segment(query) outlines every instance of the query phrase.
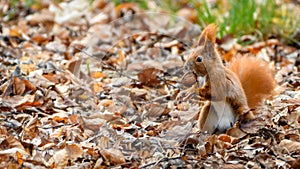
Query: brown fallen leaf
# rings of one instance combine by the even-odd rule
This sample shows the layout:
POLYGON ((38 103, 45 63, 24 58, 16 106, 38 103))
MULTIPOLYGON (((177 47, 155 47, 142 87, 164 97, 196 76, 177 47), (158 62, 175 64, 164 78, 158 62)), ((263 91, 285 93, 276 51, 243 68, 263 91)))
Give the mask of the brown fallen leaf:
POLYGON ((105 78, 106 76, 106 74, 102 72, 96 71, 91 71, 90 74, 91 78, 97 79, 100 78, 105 78))
POLYGON ((81 147, 78 145, 74 143, 70 144, 66 144, 66 147, 65 148, 68 155, 70 159, 75 160, 78 158, 82 157, 82 156, 84 152, 82 148, 83 147, 81 147))
POLYGON ((218 136, 218 139, 224 142, 226 142, 231 143, 231 139, 229 135, 223 134, 222 134, 218 136))
POLYGON ((13 78, 13 86, 14 94, 19 95, 21 95, 25 92, 26 88, 26 87, 23 81, 17 77, 15 75, 13 78))
POLYGON ((17 106, 16 105, 16 109, 19 111, 25 110, 26 108, 33 107, 41 107, 42 105, 42 103, 40 102, 25 102, 21 104, 17 106))
POLYGON ((22 33, 18 28, 14 27, 16 28, 12 28, 9 30, 9 34, 10 36, 21 37, 22 35, 22 33))
POLYGON ((260 129, 265 127, 266 123, 266 120, 262 118, 256 118, 252 120, 245 123, 240 123, 239 126, 240 124, 240 129, 244 132, 248 134, 252 134, 257 133, 260 129))
POLYGON ((111 106, 115 104, 113 100, 107 99, 103 99, 105 100, 101 100, 99 104, 99 106, 107 107, 111 106))
POLYGON ((115 165, 117 164, 121 164, 126 162, 124 156, 120 150, 112 148, 108 149, 105 149, 100 151, 101 155, 105 158, 104 159, 115 165))
POLYGON ((74 59, 70 60, 67 64, 67 69, 77 77, 79 78, 80 76, 80 66, 82 62, 82 59, 74 59))
POLYGON ((208 154, 212 154, 212 153, 216 152, 215 147, 215 146, 217 143, 218 142, 217 135, 213 135, 209 137, 208 137, 205 143, 205 149, 208 154))
POLYGON ((221 166, 220 169, 245 169, 246 167, 242 164, 225 164, 221 166))
MULTIPOLYGON (((20 77, 13 76, 8 83, 4 84, 6 85, 4 90, 3 92, 3 96, 14 95, 23 95, 25 93, 34 93, 36 91, 36 87, 30 81, 23 79, 18 78, 20 77)), ((4 86, 3 87, 4 89, 4 86)))
POLYGON ((247 135, 246 133, 241 130, 237 127, 233 127, 229 129, 226 131, 226 135, 227 134, 230 136, 237 138, 241 138, 247 135))
POLYGON ((18 139, 17 139, 9 133, 8 132, 6 128, 7 127, 1 126, 0 127, 0 134, 1 138, 0 147, 4 147, 2 146, 9 148, 17 148, 13 150, 19 150, 17 151, 21 150, 25 151, 24 147, 23 146, 18 139))
POLYGON ((67 166, 69 159, 66 148, 56 151, 55 152, 53 156, 53 161, 54 159, 55 165, 59 168, 65 168, 63 167, 67 166))
POLYGON ((95 118, 95 117, 91 119, 90 117, 82 117, 83 124, 84 128, 91 130, 95 132, 99 130, 99 128, 105 124, 106 122, 107 121, 99 117, 95 118))
POLYGON ((292 163, 291 168, 298 169, 296 168, 300 168, 300 158, 299 157, 292 163))
POLYGON ((29 15, 26 19, 31 25, 36 25, 40 23, 54 23, 54 19, 55 15, 52 11, 51 13, 48 9, 44 9, 39 13, 34 13, 33 15, 29 15))
POLYGON ((149 111, 146 112, 146 116, 149 117, 159 117, 163 114, 167 114, 165 113, 167 110, 167 109, 166 105, 156 104, 149 104, 144 106, 146 106, 146 108, 145 109, 149 111))
POLYGON ((285 139, 283 140, 279 143, 280 148, 281 147, 283 151, 283 152, 288 153, 297 153, 295 152, 299 153, 300 151, 300 143, 296 141, 292 141, 285 139))
POLYGON ((159 81, 158 76, 161 72, 162 74, 162 71, 158 69, 152 68, 147 68, 143 70, 138 74, 138 78, 141 83, 147 86, 152 87, 156 86, 160 84, 160 79, 159 81))
POLYGON ((22 135, 22 139, 26 140, 27 139, 32 139, 37 137, 39 133, 39 131, 38 127, 41 126, 41 122, 39 118, 37 117, 39 116, 34 116, 36 117, 31 118, 28 122, 23 128, 22 135))
POLYGON ((186 87, 190 87, 197 82, 197 79, 195 74, 191 72, 188 72, 184 74, 181 80, 182 85, 186 87))
POLYGON ((46 36, 48 35, 45 34, 36 34, 32 36, 31 39, 33 41, 40 45, 45 44, 49 42, 50 38, 46 36))
POLYGON ((22 158, 23 158, 21 153, 18 151, 16 151, 16 155, 17 159, 19 165, 23 165, 23 161, 24 162, 22 158))

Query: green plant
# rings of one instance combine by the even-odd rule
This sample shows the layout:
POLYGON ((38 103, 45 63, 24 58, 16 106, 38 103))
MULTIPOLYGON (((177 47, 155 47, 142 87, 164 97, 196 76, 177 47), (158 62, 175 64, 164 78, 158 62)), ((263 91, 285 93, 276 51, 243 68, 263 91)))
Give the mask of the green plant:
POLYGON ((28 0, 22 1, 16 0, 12 0, 10 1, 9 2, 11 7, 15 7, 18 3, 20 3, 24 2, 26 7, 28 7, 28 8, 32 6, 34 4, 39 3, 35 0, 28 0))
POLYGON ((216 17, 212 12, 211 6, 210 8, 209 5, 206 0, 199 1, 195 0, 191 0, 190 3, 193 4, 193 5, 197 11, 198 15, 199 24, 202 26, 205 26, 206 24, 215 22, 217 19, 216 17))
MULTIPOLYGON (((197 22, 202 28, 211 23, 215 23, 219 25, 219 30, 218 37, 221 38, 229 34, 235 37, 239 37, 243 35, 250 34, 257 36, 260 39, 272 36, 278 36, 298 44, 300 43, 291 38, 291 34, 295 32, 296 28, 300 26, 300 13, 296 10, 300 11, 300 6, 296 6, 293 11, 290 8, 289 2, 284 2, 276 3, 276 0, 229 0, 225 1, 217 0, 213 3, 206 0, 185 0, 181 1, 177 0, 154 0, 155 3, 161 8, 173 15, 179 10, 184 7, 189 7, 194 8, 197 12, 198 18, 197 22)), ((120 0, 112 0, 117 5, 123 2, 133 2, 137 4, 142 8, 147 9, 148 7, 148 0, 137 0, 139 1, 129 0, 124 1, 120 0)))
POLYGON ((272 21, 275 16, 276 3, 275 0, 265 0, 264 2, 263 0, 259 7, 258 15, 257 19, 259 24, 258 27, 259 29, 260 27, 260 31, 263 32, 267 33, 268 31, 272 30, 272 29, 274 25, 272 21))
POLYGON ((253 32, 255 28, 255 13, 257 6, 254 0, 241 0, 243 1, 235 0, 231 0, 230 3, 231 7, 228 12, 229 12, 229 14, 228 18, 224 18, 223 22, 230 27, 229 28, 226 32, 228 34, 239 34, 237 35, 243 34, 247 34, 253 32))
POLYGON ((119 4, 124 3, 133 2, 137 4, 143 9, 148 9, 148 1, 146 0, 112 0, 112 2, 116 5, 121 5, 119 4))

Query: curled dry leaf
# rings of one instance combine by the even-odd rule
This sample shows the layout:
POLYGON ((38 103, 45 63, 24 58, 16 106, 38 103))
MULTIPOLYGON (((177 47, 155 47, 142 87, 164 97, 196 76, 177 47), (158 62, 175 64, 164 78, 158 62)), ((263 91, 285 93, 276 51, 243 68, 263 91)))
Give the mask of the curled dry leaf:
MULTIPOLYGON (((0 145, 3 146, 5 145, 5 147, 10 148, 15 148, 17 149, 13 149, 9 151, 7 152, 9 152, 17 150, 23 150, 23 151, 25 150, 23 146, 20 142, 20 141, 15 138, 15 137, 8 133, 7 129, 3 126, 0 126, 0 134, 1 138, 0 141, 1 139, 0 145)), ((13 153, 15 153, 14 151, 13 153)))
POLYGON ((32 93, 36 91, 36 87, 30 82, 29 81, 24 79, 20 79, 19 77, 13 76, 10 81, 6 87, 5 92, 4 90, 4 95, 23 95, 25 93, 32 93))
POLYGON ((67 63, 67 69, 77 77, 80 77, 80 66, 82 62, 82 59, 74 59, 70 61, 67 63))
POLYGON ((32 41, 33 41, 40 45, 48 43, 49 39, 50 40, 49 36, 48 38, 46 34, 39 35, 41 34, 37 34, 35 35, 34 35, 31 37, 32 41))
POLYGON ((143 70, 138 74, 138 78, 141 83, 147 86, 153 87, 159 85, 160 83, 160 81, 158 77, 162 72, 161 70, 153 68, 148 68, 143 70))
POLYGON ((190 110, 180 111, 171 111, 169 114, 171 117, 178 118, 183 121, 189 122, 188 121, 196 120, 198 116, 199 110, 196 109, 192 107, 193 108, 188 109, 190 110))
POLYGON ((108 107, 114 105, 114 101, 109 99, 103 99, 105 100, 101 100, 99 104, 99 106, 108 107))
POLYGON ((106 74, 102 72, 96 71, 91 71, 90 74, 91 78, 97 79, 100 78, 105 78, 106 76, 106 74))
POLYGON ((240 129, 244 132, 249 133, 247 134, 252 134, 257 133, 260 129, 265 127, 266 123, 266 120, 262 118, 256 118, 252 120, 245 123, 241 123, 240 125, 240 129))
POLYGON ((78 158, 82 157, 82 156, 84 152, 82 148, 83 147, 81 147, 78 145, 74 143, 70 144, 67 144, 65 148, 68 155, 70 159, 75 160, 78 158))
POLYGON ((112 148, 110 149, 105 149, 100 151, 101 155, 105 158, 104 159, 115 165, 117 164, 121 164, 126 162, 123 154, 120 150, 112 148))
POLYGON ((19 165, 23 165, 23 161, 24 162, 22 158, 23 158, 21 153, 17 151, 16 154, 17 161, 19 165))
POLYGON ((40 23, 44 23, 48 22, 53 23, 54 21, 55 14, 52 12, 51 12, 47 9, 43 9, 40 13, 36 13, 32 15, 27 16, 26 19, 31 25, 36 25, 40 23))
POLYGON ((197 82, 197 79, 195 74, 191 72, 188 72, 184 74, 181 80, 182 85, 186 87, 190 87, 197 82))
POLYGON ((168 139, 173 140, 178 140, 180 142, 186 139, 189 134, 190 132, 191 134, 192 128, 192 124, 191 122, 187 122, 187 123, 183 125, 183 124, 178 125, 174 126, 168 130, 165 137, 168 139))
POLYGON ((145 115, 148 117, 158 117, 165 113, 167 110, 166 105, 156 104, 149 104, 144 106, 146 106, 146 108, 144 109, 148 110, 145 115))
POLYGON ((294 161, 292 163, 291 168, 296 168, 294 169, 299 168, 300 168, 300 158, 299 157, 294 161))
POLYGON ((225 164, 221 166, 220 169, 245 169, 245 166, 242 164, 225 164))
POLYGON ((53 154, 53 159, 55 163, 56 166, 60 168, 63 168, 67 166, 69 158, 68 157, 67 151, 66 149, 63 149, 56 151, 54 155, 53 154))
POLYGON ((279 145, 282 149, 284 153, 300 153, 300 143, 296 141, 293 141, 285 139, 283 140, 279 143, 279 145))
POLYGON ((237 127, 233 127, 229 129, 226 131, 226 135, 227 134, 230 136, 237 138, 241 138, 247 135, 246 133, 241 130, 237 127))
POLYGON ((237 142, 238 140, 239 139, 230 136, 226 134, 222 134, 218 136, 218 139, 224 142, 227 142, 233 144, 237 142))

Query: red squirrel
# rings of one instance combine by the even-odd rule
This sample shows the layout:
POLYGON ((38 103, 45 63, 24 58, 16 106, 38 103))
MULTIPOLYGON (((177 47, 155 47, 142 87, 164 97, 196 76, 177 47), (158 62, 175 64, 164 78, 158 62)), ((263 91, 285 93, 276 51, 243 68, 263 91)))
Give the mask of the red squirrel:
POLYGON ((207 131, 211 133, 218 132, 223 132, 232 126, 238 120, 240 116, 248 112, 245 116, 245 120, 250 120, 256 117, 249 110, 260 105, 263 100, 272 93, 276 84, 271 71, 268 67, 268 64, 262 60, 254 57, 236 57, 229 63, 227 67, 223 65, 221 57, 215 47, 216 33, 218 27, 214 24, 209 24, 202 32, 199 38, 197 46, 187 59, 184 67, 189 73, 192 72, 196 78, 199 77, 204 77, 205 81, 203 85, 199 88, 199 84, 197 83, 188 90, 191 91, 196 91, 196 94, 207 101, 201 110, 199 116, 199 127, 201 131, 207 131))

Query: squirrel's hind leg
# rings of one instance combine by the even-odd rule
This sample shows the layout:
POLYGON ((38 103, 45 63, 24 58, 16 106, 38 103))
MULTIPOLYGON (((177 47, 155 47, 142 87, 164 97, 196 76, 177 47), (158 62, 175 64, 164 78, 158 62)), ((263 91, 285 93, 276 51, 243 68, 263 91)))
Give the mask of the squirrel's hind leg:
POLYGON ((217 130, 221 133, 225 132, 227 129, 233 126, 236 120, 236 118, 231 106, 225 101, 215 102, 208 101, 204 106, 201 111, 199 117, 199 127, 201 131, 207 131, 210 133, 215 133, 217 130))

